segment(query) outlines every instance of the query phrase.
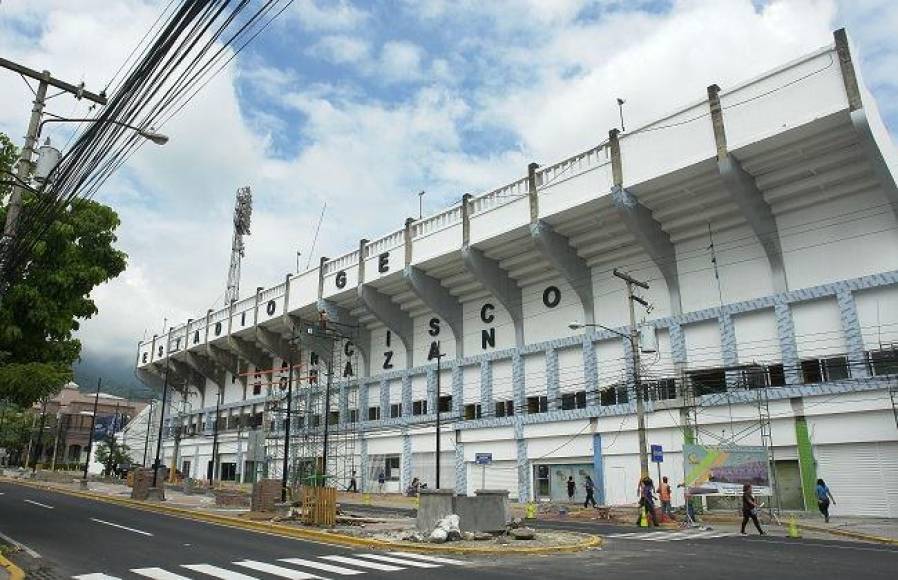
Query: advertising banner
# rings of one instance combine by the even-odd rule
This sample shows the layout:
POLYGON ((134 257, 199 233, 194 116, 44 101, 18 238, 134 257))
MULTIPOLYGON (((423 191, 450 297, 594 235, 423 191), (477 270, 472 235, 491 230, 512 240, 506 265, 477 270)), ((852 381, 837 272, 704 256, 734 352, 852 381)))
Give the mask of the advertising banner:
POLYGON ((690 495, 727 496, 737 496, 742 494, 743 485, 749 482, 753 487, 753 494, 757 496, 771 495, 768 460, 766 452, 763 447, 734 446, 730 447, 714 447, 690 444, 683 446, 686 494, 690 495))

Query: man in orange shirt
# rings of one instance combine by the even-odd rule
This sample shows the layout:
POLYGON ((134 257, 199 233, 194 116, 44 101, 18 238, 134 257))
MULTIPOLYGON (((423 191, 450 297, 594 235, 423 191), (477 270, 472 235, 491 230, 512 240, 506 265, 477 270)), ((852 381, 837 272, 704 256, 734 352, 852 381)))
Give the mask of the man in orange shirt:
POLYGON ((667 476, 664 476, 658 490, 661 503, 662 518, 665 516, 673 520, 673 516, 671 502, 671 490, 667 476))

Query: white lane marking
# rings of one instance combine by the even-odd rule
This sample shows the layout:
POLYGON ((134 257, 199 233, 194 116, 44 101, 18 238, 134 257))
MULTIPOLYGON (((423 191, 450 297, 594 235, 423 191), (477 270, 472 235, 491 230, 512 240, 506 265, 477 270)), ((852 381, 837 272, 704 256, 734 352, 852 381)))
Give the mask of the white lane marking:
POLYGON ((54 507, 46 504, 28 499, 25 499, 24 502, 39 506, 48 509, 54 509, 54 507))
POLYGON ((258 578, 207 564, 196 564, 192 565, 182 565, 182 567, 196 572, 224 580, 259 580, 258 578))
POLYGON ((421 561, 407 560, 379 554, 358 554, 358 556, 365 558, 403 566, 409 566, 423 568, 437 568, 442 566, 438 564, 425 562, 421 561))
POLYGON ((351 569, 321 562, 299 558, 282 558, 280 561, 298 566, 311 568, 340 575, 353 575, 364 574, 364 571, 351 569))
POLYGON ((125 530, 147 536, 153 536, 154 534, 144 531, 132 528, 118 524, 95 518, 90 518, 91 521, 105 525, 125 530))
POLYGON ((447 558, 415 553, 397 552, 390 553, 401 556, 404 558, 409 558, 450 565, 461 565, 463 566, 468 564, 468 562, 447 558))
POLYGON ((75 576, 71 577, 75 580, 122 580, 121 578, 107 575, 102 573, 94 573, 88 574, 75 576))
POLYGON ((144 568, 140 569, 131 569, 130 571, 135 574, 157 580, 190 580, 189 578, 173 573, 172 573, 160 568, 144 568))
POLYGON ((341 556, 322 556, 321 558, 350 565, 382 571, 396 571, 405 570, 402 567, 378 563, 357 558, 341 556))
POLYGON ((6 535, 0 532, 0 539, 2 539, 8 543, 23 550, 31 557, 37 559, 42 557, 36 551, 6 535))
POLYGON ((233 562, 233 564, 262 572, 268 574, 292 580, 303 580, 320 578, 319 576, 271 564, 250 560, 233 562))

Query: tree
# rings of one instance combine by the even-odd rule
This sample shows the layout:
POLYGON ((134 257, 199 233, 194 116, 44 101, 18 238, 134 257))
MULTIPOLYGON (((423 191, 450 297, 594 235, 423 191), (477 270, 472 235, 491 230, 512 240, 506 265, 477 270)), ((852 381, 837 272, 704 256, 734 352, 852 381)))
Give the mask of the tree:
POLYGON ((0 448, 6 449, 7 463, 11 465, 24 463, 24 458, 36 413, 31 409, 26 409, 0 401, 0 448))
MULTIPOLYGON (((96 201, 77 199, 55 215, 47 229, 36 244, 22 273, 9 287, 0 306, 0 397, 25 406, 46 396, 53 396, 72 376, 72 364, 79 359, 82 344, 72 336, 79 328, 79 320, 89 318, 98 312, 90 293, 95 287, 118 276, 126 267, 126 255, 114 247, 116 240, 115 231, 121 222, 114 210, 96 201)), ((15 155, 10 153, 9 139, 0 133, 0 174, 8 176, 15 155)), ((41 202, 33 192, 23 194, 23 218, 41 202)), ((0 224, 5 221, 6 207, 0 210, 0 224)))
POLYGON ((104 466, 104 475, 109 475, 115 473, 117 465, 118 466, 134 462, 130 455, 130 450, 129 446, 118 443, 114 436, 110 436, 98 445, 96 452, 96 461, 104 466))

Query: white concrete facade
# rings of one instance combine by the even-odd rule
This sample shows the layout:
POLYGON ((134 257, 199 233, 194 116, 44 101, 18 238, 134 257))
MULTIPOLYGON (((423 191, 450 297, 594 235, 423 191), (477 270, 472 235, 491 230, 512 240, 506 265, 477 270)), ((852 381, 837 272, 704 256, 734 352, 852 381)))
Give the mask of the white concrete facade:
MULTIPOLYGON (((760 445, 758 392, 769 401, 773 448, 784 493, 813 510, 806 485, 818 476, 827 479, 839 500, 833 512, 898 516, 898 501, 887 496, 898 474, 898 425, 893 414, 898 331, 898 199, 896 152, 855 66, 843 31, 834 44, 736 87, 697 89, 698 102, 554 165, 530 169, 527 176, 376 239, 251 296, 138 345, 138 374, 158 388, 167 372, 191 410, 182 414, 178 466, 189 460, 190 477, 204 478, 212 450, 211 426, 219 387, 224 425, 219 435, 220 462, 231 464, 238 479, 251 460, 258 473, 280 474, 277 447, 258 452, 246 423, 267 428, 267 385, 281 379, 280 369, 264 376, 261 389, 251 374, 245 385, 233 374, 283 368, 285 341, 300 320, 316 321, 321 310, 359 328, 360 364, 334 385, 357 409, 339 407, 341 427, 349 423, 349 410, 357 411, 359 485, 376 491, 379 471, 389 471, 385 491, 399 491, 414 477, 435 484, 436 361, 428 358, 436 341, 441 352, 440 393, 452 396, 450 411, 443 414, 441 484, 466 494, 481 486, 508 488, 515 499, 557 497, 556 479, 589 472, 599 484, 598 499, 609 504, 632 503, 639 468, 630 344, 606 329, 570 330, 569 321, 595 322, 627 333, 628 315, 624 284, 610 273, 616 267, 651 285, 642 295, 654 308, 638 317, 657 329, 658 353, 643 354, 640 375, 654 395, 647 403, 648 440, 666 449, 662 472, 678 483, 683 476, 682 445, 692 425, 683 392, 696 394, 696 437, 705 444, 760 445), (485 470, 474 464, 475 453, 492 453, 493 464, 485 470), (387 406, 402 403, 401 416, 391 418, 387 406)), ((315 366, 304 351, 300 376, 315 366)))

